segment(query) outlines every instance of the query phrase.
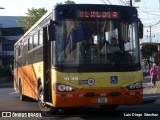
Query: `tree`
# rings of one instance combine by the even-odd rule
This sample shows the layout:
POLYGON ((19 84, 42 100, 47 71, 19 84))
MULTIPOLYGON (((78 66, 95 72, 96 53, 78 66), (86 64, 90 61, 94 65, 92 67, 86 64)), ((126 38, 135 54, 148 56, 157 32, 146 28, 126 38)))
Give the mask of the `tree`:
POLYGON ((75 4, 75 2, 73 1, 68 0, 64 2, 66 3, 64 4, 75 4))
POLYGON ((158 52, 157 48, 157 44, 151 43, 144 43, 142 44, 141 53, 143 58, 150 58, 148 57, 153 56, 153 54, 158 52))
POLYGON ((24 28, 24 31, 26 31, 30 29, 43 15, 48 11, 43 8, 42 8, 34 9, 36 8, 32 8, 27 10, 29 11, 26 13, 26 16, 22 17, 21 16, 22 20, 21 21, 17 21, 20 26, 24 28))
MULTIPOLYGON (((67 0, 63 3, 68 4, 77 4, 73 1, 67 0)), ((58 5, 62 4, 62 2, 61 2, 59 3, 55 4, 58 5)))
POLYGON ((154 61, 150 61, 150 57, 152 56, 153 57, 155 53, 159 52, 158 51, 157 46, 157 44, 153 43, 142 43, 141 53, 143 58, 145 59, 147 64, 149 65, 149 70, 151 66, 151 63, 154 61))

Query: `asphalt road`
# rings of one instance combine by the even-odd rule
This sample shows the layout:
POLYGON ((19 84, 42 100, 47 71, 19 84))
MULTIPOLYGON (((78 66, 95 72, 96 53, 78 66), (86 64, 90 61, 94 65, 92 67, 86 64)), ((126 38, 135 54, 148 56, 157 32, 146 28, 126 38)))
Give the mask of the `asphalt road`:
MULTIPOLYGON (((149 118, 147 117, 149 116, 144 116, 144 111, 146 114, 151 114, 158 115, 158 117, 149 117, 152 119, 157 120, 155 119, 160 119, 160 100, 158 99, 155 101, 148 101, 140 105, 123 105, 118 107, 115 112, 109 113, 105 112, 107 111, 102 110, 98 107, 81 107, 65 109, 61 110, 55 115, 46 115, 42 114, 43 117, 37 118, 29 118, 29 119, 38 120, 63 120, 94 120, 117 119, 135 119, 145 117, 149 118)), ((14 91, 12 82, 8 82, 10 83, 0 83, 0 111, 3 112, 12 112, 10 113, 16 112, 22 114, 22 113, 31 112, 39 113, 40 111, 36 102, 35 101, 21 102, 19 99, 19 94, 14 91)), ((4 120, 5 119, 23 119, 20 117, 13 116, 16 118, 7 118, 1 117, 0 119, 4 120)), ((22 118, 27 120, 28 118, 22 118)), ((0 113, 1 115, 3 114, 1 113, 0 113)))

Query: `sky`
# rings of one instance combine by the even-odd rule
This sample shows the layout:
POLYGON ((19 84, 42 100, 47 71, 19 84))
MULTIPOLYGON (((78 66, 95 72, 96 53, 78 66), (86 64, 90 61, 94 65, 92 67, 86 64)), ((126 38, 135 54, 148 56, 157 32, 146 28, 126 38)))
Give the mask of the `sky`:
MULTIPOLYGON (((137 7, 138 13, 140 18, 144 25, 144 38, 140 41, 143 42, 159 42, 160 44, 160 4, 160 0, 140 0, 140 2, 135 2, 135 0, 132 0, 132 2, 133 6, 137 7), (151 32, 151 38, 150 35, 150 30, 151 32)), ((52 10, 53 6, 57 4, 58 3, 63 3, 67 0, 0 0, 0 7, 6 8, 4 9, 0 9, 0 16, 22 16, 26 15, 28 8, 32 8, 33 7, 37 9, 38 8, 43 8, 43 7, 47 10, 52 10)), ((129 1, 131 0, 71 0, 73 1, 78 4, 78 3, 91 4, 105 4, 124 5, 124 6, 129 5, 129 1)))

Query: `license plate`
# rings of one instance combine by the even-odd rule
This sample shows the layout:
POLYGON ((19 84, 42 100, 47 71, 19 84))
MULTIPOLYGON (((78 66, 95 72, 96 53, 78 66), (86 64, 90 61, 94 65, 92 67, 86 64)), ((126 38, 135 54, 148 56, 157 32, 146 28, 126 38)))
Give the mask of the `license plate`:
POLYGON ((107 98, 98 98, 98 103, 107 103, 107 98))

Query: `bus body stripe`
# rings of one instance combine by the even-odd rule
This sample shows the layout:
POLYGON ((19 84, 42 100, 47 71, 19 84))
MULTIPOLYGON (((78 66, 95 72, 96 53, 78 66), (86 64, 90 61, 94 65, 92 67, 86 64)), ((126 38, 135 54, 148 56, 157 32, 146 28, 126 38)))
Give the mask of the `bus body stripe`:
MULTIPOLYGON (((87 97, 83 94, 56 94, 57 97, 87 97)), ((131 92, 129 93, 123 93, 120 95, 118 96, 124 96, 129 95, 133 96, 131 95, 138 95, 142 93, 143 92, 131 92)), ((102 93, 98 94, 94 94, 96 95, 92 97, 109 97, 110 96, 108 93, 108 95, 105 93, 102 93)))

